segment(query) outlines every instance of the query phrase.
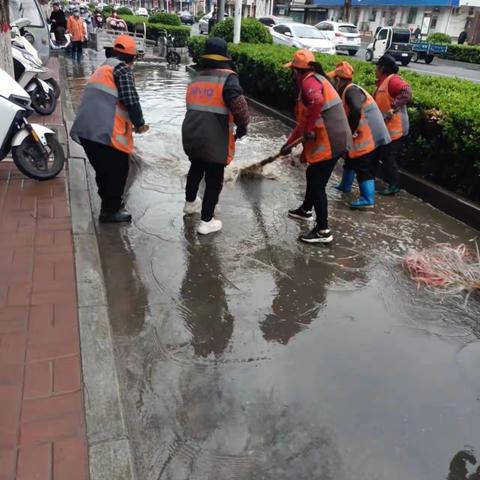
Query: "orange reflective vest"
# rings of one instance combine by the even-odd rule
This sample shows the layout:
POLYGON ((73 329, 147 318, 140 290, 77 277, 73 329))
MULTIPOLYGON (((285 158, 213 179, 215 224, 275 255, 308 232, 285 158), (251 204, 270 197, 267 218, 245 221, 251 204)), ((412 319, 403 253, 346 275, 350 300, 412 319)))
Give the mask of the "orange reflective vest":
MULTIPOLYGON (((344 154, 349 148, 351 144, 351 133, 341 100, 337 92, 329 81, 324 77, 318 74, 312 72, 304 77, 304 80, 314 75, 321 84, 323 88, 324 103, 322 107, 321 114, 315 124, 315 139, 304 141, 303 157, 307 163, 316 163, 338 157, 344 154)), ((299 125, 304 125, 307 112, 307 108, 304 103, 302 97, 302 90, 300 87, 300 92, 296 106, 296 120, 299 125)))
POLYGON ((380 146, 390 143, 391 139, 379 108, 373 98, 369 93, 359 86, 351 83, 344 90, 342 96, 343 105, 348 119, 350 109, 346 101, 346 93, 349 88, 357 88, 362 91, 366 98, 362 106, 360 120, 357 129, 352 138, 352 145, 348 154, 350 159, 357 158, 372 152, 380 146))
POLYGON ((197 158, 219 164, 228 164, 233 160, 235 151, 235 143, 233 115, 229 110, 223 98, 223 89, 227 78, 236 72, 228 69, 212 69, 202 71, 192 81, 187 88, 186 99, 187 113, 182 128, 182 137, 184 149, 190 158, 197 158))
POLYGON ((70 134, 72 138, 78 142, 82 138, 110 146, 128 154, 133 153, 133 127, 126 108, 118 99, 118 92, 113 75, 114 67, 122 62, 115 58, 109 58, 94 72, 88 82, 70 134))
POLYGON ((409 134, 409 121, 407 107, 403 106, 396 112, 395 112, 391 118, 386 118, 386 113, 392 110, 394 99, 389 93, 389 83, 394 74, 388 76, 377 89, 374 95, 374 98, 384 117, 386 125, 390 134, 392 140, 396 140, 409 134))
POLYGON ((80 16, 77 20, 74 16, 70 16, 67 20, 67 30, 71 36, 71 41, 80 41, 82 42, 86 40, 86 29, 84 20, 80 16))

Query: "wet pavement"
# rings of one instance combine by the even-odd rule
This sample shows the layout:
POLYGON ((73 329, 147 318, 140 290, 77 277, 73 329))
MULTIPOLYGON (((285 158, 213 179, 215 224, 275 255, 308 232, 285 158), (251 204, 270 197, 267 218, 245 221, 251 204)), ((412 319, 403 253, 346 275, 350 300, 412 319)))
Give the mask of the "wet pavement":
MULTIPOLYGON (((447 478, 450 462, 459 451, 480 449, 480 382, 477 369, 480 361, 480 298, 472 295, 465 306, 464 298, 443 298, 416 286, 403 272, 399 259, 411 248, 422 248, 437 242, 467 243, 480 234, 405 193, 395 198, 382 198, 374 212, 353 212, 345 205, 348 198, 331 189, 331 226, 337 236, 331 247, 303 245, 295 240, 306 226, 286 218, 286 211, 301 202, 304 167, 287 162, 269 167, 270 179, 257 178, 226 182, 221 198, 219 216, 225 224, 221 233, 201 238, 194 232, 198 218, 183 218, 184 186, 188 163, 181 146, 180 128, 184 112, 184 94, 188 75, 182 71, 168 71, 163 65, 138 64, 135 72, 150 133, 136 138, 137 154, 126 201, 134 219, 131 226, 98 226, 98 240, 107 287, 115 351, 138 480, 406 480, 438 480, 447 478)), ((249 137, 239 142, 237 164, 247 164, 271 155, 284 141, 288 128, 255 111, 249 137)), ((70 82, 75 100, 98 60, 91 51, 82 65, 69 66, 70 82)), ((467 478, 461 472, 464 461, 458 456, 453 463, 450 480, 467 478)))

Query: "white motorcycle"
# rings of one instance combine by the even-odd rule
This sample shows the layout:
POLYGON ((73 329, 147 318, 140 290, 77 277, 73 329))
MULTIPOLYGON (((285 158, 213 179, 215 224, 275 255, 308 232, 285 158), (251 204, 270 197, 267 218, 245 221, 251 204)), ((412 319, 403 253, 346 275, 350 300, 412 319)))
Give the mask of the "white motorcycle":
POLYGON ((57 27, 56 32, 50 32, 50 46, 52 50, 57 51, 62 50, 66 50, 71 44, 71 38, 70 34, 66 33, 64 27, 57 27))
POLYGON ((15 80, 30 94, 32 105, 36 112, 42 115, 49 115, 55 110, 57 100, 55 93, 54 88, 42 78, 51 77, 51 73, 44 67, 38 64, 33 56, 24 50, 12 43, 12 54, 14 65, 15 80))
POLYGON ((4 159, 11 151, 15 165, 22 173, 31 178, 39 180, 47 180, 55 177, 62 171, 65 161, 65 157, 63 149, 57 139, 53 130, 41 125, 28 123, 27 117, 33 111, 30 107, 31 100, 29 94, 9 75, 4 71, 0 69, 0 160, 4 159))
POLYGON ((28 32, 24 29, 32 22, 25 18, 21 18, 11 24, 12 38, 12 46, 14 46, 28 54, 26 57, 40 68, 44 68, 45 72, 39 75, 39 78, 49 84, 53 89, 55 93, 55 97, 58 99, 61 93, 60 86, 53 76, 51 70, 44 66, 36 49, 28 38, 28 32))

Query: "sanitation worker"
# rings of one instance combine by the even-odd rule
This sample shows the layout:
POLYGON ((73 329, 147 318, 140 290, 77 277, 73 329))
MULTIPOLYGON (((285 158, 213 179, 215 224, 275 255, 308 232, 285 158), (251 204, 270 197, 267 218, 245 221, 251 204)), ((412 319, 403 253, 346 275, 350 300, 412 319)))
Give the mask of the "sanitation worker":
POLYGON ((356 174, 360 190, 360 198, 350 204, 351 208, 358 209, 373 208, 375 203, 375 169, 380 147, 387 145, 391 142, 390 136, 381 112, 372 96, 361 87, 353 83, 354 68, 347 62, 343 61, 338 64, 334 71, 328 73, 341 97, 352 135, 352 145, 346 156, 341 185, 337 189, 346 192, 350 192, 356 174))
POLYGON ((123 196, 129 169, 129 156, 133 151, 133 132, 144 133, 149 129, 145 123, 134 81, 132 70, 137 53, 135 40, 127 35, 121 35, 115 38, 109 58, 93 73, 87 85, 70 134, 72 138, 83 146, 88 158, 96 173, 96 181, 101 202, 100 223, 131 222, 131 215, 124 209, 123 196))
POLYGON ((320 64, 316 63, 313 53, 307 50, 299 50, 294 54, 293 60, 284 66, 291 69, 299 89, 299 93, 296 109, 296 115, 297 125, 291 134, 287 142, 282 148, 281 153, 285 155, 291 152, 291 144, 296 140, 303 137, 303 145, 302 160, 308 164, 306 171, 306 191, 304 200, 301 206, 288 212, 289 217, 296 219, 307 221, 312 218, 312 208, 315 208, 316 218, 316 225, 312 230, 300 236, 299 240, 309 243, 329 243, 334 239, 328 224, 328 204, 325 188, 339 157, 344 156, 351 144, 351 132, 340 97, 328 79, 320 64))
POLYGON ((382 195, 394 195, 400 191, 400 179, 397 158, 399 156, 404 138, 409 134, 409 119, 407 110, 407 106, 410 102, 412 98, 412 90, 410 85, 398 75, 399 68, 394 58, 387 54, 378 59, 375 73, 377 78, 374 98, 382 113, 392 141, 387 145, 381 149, 380 155, 385 169, 386 179, 389 185, 385 190, 378 192, 382 195))
POLYGON ((71 54, 73 60, 80 61, 82 57, 83 49, 83 43, 87 38, 87 29, 86 24, 84 20, 80 15, 79 9, 75 9, 72 16, 68 17, 67 22, 67 31, 71 37, 71 54))
POLYGON ((223 184, 225 166, 233 160, 236 140, 246 135, 249 121, 249 109, 237 75, 231 68, 226 42, 222 39, 213 37, 207 40, 200 64, 201 70, 188 86, 186 98, 187 111, 182 127, 183 148, 191 163, 186 182, 186 201, 183 213, 187 215, 201 212, 201 221, 197 229, 198 234, 207 234, 219 231, 222 227, 222 222, 213 216, 223 184), (205 189, 203 201, 197 197, 199 186, 203 178, 205 178, 205 189), (233 129, 236 124, 236 133, 233 129))

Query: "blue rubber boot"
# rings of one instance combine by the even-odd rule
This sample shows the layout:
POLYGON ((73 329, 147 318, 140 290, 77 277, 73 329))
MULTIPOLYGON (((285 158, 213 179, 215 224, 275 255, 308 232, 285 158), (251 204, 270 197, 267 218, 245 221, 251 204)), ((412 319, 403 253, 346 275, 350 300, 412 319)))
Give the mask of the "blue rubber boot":
POLYGON ((344 168, 341 183, 334 188, 345 193, 350 193, 352 189, 352 186, 356 176, 355 171, 351 169, 344 168))
POLYGON ((360 199, 352 202, 350 205, 351 208, 356 209, 369 209, 374 207, 375 203, 375 181, 373 179, 364 181, 359 183, 360 191, 360 199))

